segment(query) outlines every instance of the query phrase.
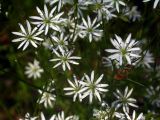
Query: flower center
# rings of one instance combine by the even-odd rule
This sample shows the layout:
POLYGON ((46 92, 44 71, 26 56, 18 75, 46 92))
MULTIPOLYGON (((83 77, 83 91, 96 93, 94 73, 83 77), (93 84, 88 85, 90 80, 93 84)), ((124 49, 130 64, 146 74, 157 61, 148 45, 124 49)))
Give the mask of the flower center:
POLYGON ((49 24, 50 23, 50 19, 45 19, 44 22, 45 24, 49 24))
POLYGON ((64 62, 66 62, 68 60, 66 56, 63 56, 62 58, 61 56, 61 60, 64 62))
POLYGON ((60 40, 59 43, 59 45, 63 46, 64 45, 64 41, 62 40, 60 40))
POLYGON ((96 10, 100 10, 101 9, 103 5, 101 3, 97 3, 96 5, 95 3, 95 8, 96 10))
POLYGON ((37 72, 39 68, 35 67, 31 70, 34 72, 37 72))
POLYGON ((124 97, 121 99, 122 103, 127 103, 127 98, 124 97))
POLYGON ((33 40, 32 35, 27 35, 26 38, 28 40, 33 40))
POLYGON ((90 84, 89 89, 93 91, 93 93, 96 87, 95 84, 91 83, 93 84, 90 84))
POLYGON ((87 30, 90 34, 91 32, 92 34, 93 30, 92 28, 88 28, 87 30))
POLYGON ((122 48, 121 51, 122 56, 126 55, 127 52, 125 48, 122 48))
POLYGON ((47 99, 50 98, 50 94, 49 93, 45 93, 45 95, 47 99))
POLYGON ((74 90, 77 92, 79 92, 80 88, 81 87, 76 87, 74 90))

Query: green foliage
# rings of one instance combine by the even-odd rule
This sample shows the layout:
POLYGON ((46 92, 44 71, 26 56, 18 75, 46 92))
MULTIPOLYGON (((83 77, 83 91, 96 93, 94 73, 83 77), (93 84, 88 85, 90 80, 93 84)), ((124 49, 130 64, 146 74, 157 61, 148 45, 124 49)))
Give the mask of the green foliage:
MULTIPOLYGON (((46 113, 49 117, 53 113, 57 113, 64 110, 66 115, 76 114, 80 116, 80 120, 90 120, 93 115, 93 109, 100 107, 100 103, 95 100, 92 104, 88 104, 87 99, 82 102, 72 102, 72 96, 65 96, 64 93, 63 88, 68 86, 67 79, 73 79, 73 74, 75 74, 80 78, 85 73, 90 74, 92 70, 96 71, 97 76, 104 72, 103 82, 109 84, 109 92, 103 95, 105 96, 104 101, 107 101, 107 103, 111 103, 116 99, 113 97, 113 93, 117 88, 122 90, 127 86, 134 88, 133 96, 137 99, 137 103, 140 108, 138 112, 143 112, 146 116, 146 120, 150 120, 151 117, 155 117, 156 120, 160 119, 160 114, 153 116, 152 113, 148 113, 149 109, 159 112, 159 108, 151 106, 144 96, 146 94, 146 90, 150 85, 155 86, 160 85, 159 77, 156 77, 156 66, 158 66, 160 61, 159 62, 160 51, 159 53, 160 41, 159 39, 160 35, 160 8, 152 9, 152 5, 143 3, 138 0, 134 1, 130 1, 129 5, 137 5, 142 17, 141 17, 140 21, 131 22, 128 17, 118 14, 117 18, 112 20, 109 22, 103 20, 102 24, 104 29, 102 40, 97 42, 89 42, 88 38, 83 39, 79 38, 75 43, 75 49, 74 54, 77 56, 81 56, 82 58, 79 62, 80 66, 72 66, 72 69, 69 71, 64 71, 60 68, 55 69, 51 68, 56 64, 49 61, 51 59, 55 57, 52 52, 52 51, 45 48, 41 44, 38 49, 31 47, 26 51, 17 50, 16 45, 10 41, 15 37, 10 33, 13 31, 19 31, 18 23, 25 23, 25 20, 30 18, 28 17, 32 15, 36 15, 36 5, 43 9, 43 0, 3 0, 0 2, 2 5, 2 11, 0 14, 0 80, 0 89, 1 93, 0 98, 0 119, 15 119, 20 116, 24 115, 27 112, 33 113, 33 115, 37 115, 41 111, 45 109, 43 105, 38 105, 37 99, 41 97, 37 91, 39 89, 43 90, 43 86, 46 85, 47 86, 50 80, 55 80, 55 87, 56 101, 54 104, 54 108, 46 109, 46 113), (141 67, 136 67, 131 68, 125 77, 118 81, 115 77, 117 74, 116 68, 113 72, 110 68, 103 67, 105 66, 102 63, 102 57, 107 55, 105 51, 104 53, 104 49, 108 49, 113 47, 110 42, 110 38, 114 38, 114 33, 125 38, 130 32, 134 38, 141 42, 144 39, 148 40, 142 48, 143 51, 147 49, 152 52, 155 58, 155 63, 151 72, 141 67), (42 77, 35 80, 31 79, 28 79, 24 72, 28 62, 32 62, 35 58, 40 62, 40 66, 44 69, 45 73, 42 73, 42 77), (8 12, 8 15, 6 16, 5 12, 8 12)), ((86 16, 91 12, 87 11, 84 16, 86 16)), ((72 48, 72 44, 68 46, 72 48)), ((94 17, 94 13, 92 16, 94 17)))

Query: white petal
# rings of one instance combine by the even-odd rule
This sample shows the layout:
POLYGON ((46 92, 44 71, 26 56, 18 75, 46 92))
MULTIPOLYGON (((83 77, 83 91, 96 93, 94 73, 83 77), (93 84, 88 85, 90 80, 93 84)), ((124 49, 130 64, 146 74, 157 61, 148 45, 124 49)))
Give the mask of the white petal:
POLYGON ((25 40, 25 38, 16 38, 18 39, 13 39, 12 42, 19 42, 25 40))
POLYGON ((32 38, 39 41, 43 41, 43 39, 38 37, 34 37, 32 38))
POLYGON ((100 102, 101 102, 101 98, 99 93, 96 89, 95 92, 95 94, 100 102))
POLYGON ((131 60, 129 56, 127 55, 125 55, 125 56, 127 60, 128 64, 131 64, 131 60))
POLYGON ((159 0, 155 0, 153 8, 155 9, 157 7, 159 0))
POLYGON ((52 67, 55 68, 61 65, 63 63, 60 62, 58 63, 57 64, 52 67))
POLYGON ((36 6, 37 11, 42 18, 44 19, 44 16, 41 10, 37 7, 36 6))
POLYGON ((105 49, 106 52, 115 53, 115 52, 119 52, 119 50, 115 49, 105 49))
POLYGON ((32 45, 36 48, 39 47, 34 43, 36 42, 30 41, 32 45))
POLYGON ((104 75, 102 74, 97 80, 95 83, 96 84, 98 84, 102 79, 104 75))
POLYGON ((28 31, 29 34, 31 34, 31 26, 28 20, 26 20, 28 31))
POLYGON ((31 19, 42 20, 43 20, 41 17, 37 16, 30 16, 31 19))
POLYGON ((54 12, 55 12, 55 11, 57 7, 54 7, 51 11, 49 15, 49 17, 52 17, 54 12))
POLYGON ((88 27, 91 28, 92 27, 91 24, 91 20, 89 16, 87 16, 88 23, 88 27))
POLYGON ((13 34, 24 37, 25 35, 19 32, 12 32, 12 34, 13 34))
POLYGON ((92 71, 91 74, 91 81, 93 84, 94 78, 94 71, 92 71))
POLYGON ((127 38, 125 42, 125 44, 129 44, 131 39, 131 33, 130 33, 127 38))
POLYGON ((41 120, 46 120, 44 116, 43 112, 41 112, 41 120))
POLYGON ((24 34, 27 34, 24 28, 21 24, 19 24, 20 28, 24 34))
POLYGON ((29 43, 29 41, 27 41, 24 46, 23 49, 24 50, 28 47, 29 43))
POLYGON ((47 24, 45 28, 45 35, 47 35, 49 29, 49 25, 47 24))
POLYGON ((88 28, 87 22, 86 22, 84 18, 82 18, 83 24, 88 28))
POLYGON ((48 18, 48 10, 46 5, 44 5, 44 9, 45 17, 48 18))
POLYGON ((79 63, 72 60, 69 60, 68 62, 73 64, 78 65, 79 63))

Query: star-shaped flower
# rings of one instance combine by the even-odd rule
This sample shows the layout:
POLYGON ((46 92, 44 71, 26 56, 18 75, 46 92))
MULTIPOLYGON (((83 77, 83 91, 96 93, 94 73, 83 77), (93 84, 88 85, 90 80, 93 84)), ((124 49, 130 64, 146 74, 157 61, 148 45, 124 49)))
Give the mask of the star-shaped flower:
POLYGON ((139 106, 135 105, 136 101, 136 99, 132 98, 130 98, 131 95, 133 91, 133 88, 129 90, 128 89, 128 85, 125 89, 124 94, 121 93, 120 90, 117 89, 115 94, 115 91, 114 94, 117 99, 117 100, 112 103, 114 107, 115 106, 117 108, 118 108, 122 107, 124 112, 130 113, 129 112, 129 106, 136 107, 136 108, 139 106))
POLYGON ((89 16, 87 16, 87 21, 83 18, 82 17, 83 23, 83 25, 78 25, 78 27, 82 29, 82 33, 89 38, 89 40, 91 43, 93 39, 96 40, 98 40, 102 35, 103 30, 99 30, 98 28, 100 25, 100 23, 96 24, 97 18, 94 19, 93 22, 91 20, 89 16))
POLYGON ((53 40, 55 45, 57 48, 55 49, 59 49, 61 51, 65 50, 63 49, 68 50, 67 46, 68 44, 68 36, 65 36, 63 32, 57 37, 54 35, 51 36, 52 40, 53 40))
POLYGON ((30 113, 26 113, 25 116, 25 118, 24 119, 20 118, 19 120, 35 120, 39 117, 35 116, 37 117, 32 117, 31 118, 30 113))
POLYGON ((95 77, 94 72, 93 70, 91 73, 91 77, 90 77, 86 74, 84 74, 85 79, 84 81, 80 81, 80 84, 84 85, 83 86, 83 87, 80 91, 82 94, 82 99, 88 96, 89 96, 89 101, 91 104, 93 100, 93 96, 94 97, 98 98, 99 101, 101 101, 101 97, 100 94, 101 94, 108 91, 109 90, 105 88, 109 85, 107 84, 100 84, 101 81, 103 77, 103 73, 98 79, 93 78, 95 77))
POLYGON ((140 113, 136 118, 136 114, 135 109, 132 114, 132 116, 128 116, 130 115, 126 112, 125 112, 127 119, 128 120, 145 120, 144 115, 143 117, 143 113, 140 113))
POLYGON ((22 24, 19 24, 21 31, 22 32, 11 32, 14 34, 21 37, 18 37, 20 38, 14 39, 13 38, 12 42, 21 42, 21 43, 18 47, 18 49, 22 47, 23 45, 23 50, 25 50, 28 46, 30 43, 33 47, 37 48, 38 47, 37 44, 40 44, 36 41, 41 41, 39 42, 43 41, 43 38, 38 37, 38 35, 42 34, 43 30, 38 30, 40 31, 36 30, 39 28, 36 27, 32 30, 31 26, 28 20, 26 22, 27 26, 26 31, 22 24))
POLYGON ((104 51, 111 53, 113 53, 113 55, 109 55, 111 56, 107 57, 113 60, 117 60, 121 66, 124 63, 131 64, 133 59, 135 58, 139 58, 140 57, 139 53, 137 53, 135 52, 142 50, 138 47, 133 47, 139 42, 134 41, 136 40, 131 39, 131 34, 129 34, 125 42, 122 39, 122 38, 116 35, 115 34, 116 39, 111 39, 111 42, 116 49, 107 49, 104 51))
POLYGON ((36 79, 41 77, 41 73, 45 72, 44 71, 40 66, 39 63, 40 62, 35 59, 33 63, 31 63, 29 62, 25 69, 26 69, 25 73, 28 77, 29 78, 34 77, 32 78, 36 79))
MULTIPOLYGON (((38 92, 41 94, 41 97, 37 102, 40 104, 44 103, 44 107, 46 108, 51 107, 52 108, 53 107, 53 103, 56 99, 56 97, 52 92, 56 89, 53 88, 53 84, 54 82, 53 81, 47 86, 46 91, 39 90, 38 92)), ((44 87, 43 87, 44 89, 46 88, 44 87)))
POLYGON ((51 28, 56 31, 61 31, 59 26, 62 21, 63 23, 64 19, 59 18, 63 15, 63 12, 56 14, 54 14, 56 10, 56 7, 55 7, 49 12, 47 7, 48 6, 44 5, 44 11, 41 11, 38 6, 37 9, 36 7, 38 14, 39 12, 39 16, 31 16, 30 18, 34 20, 38 20, 34 22, 31 23, 38 26, 36 27, 40 27, 39 30, 45 30, 45 34, 46 36, 49 30, 49 28, 51 28))
MULTIPOLYGON (((81 99, 82 97, 82 93, 81 95, 80 91, 83 87, 79 82, 80 80, 79 81, 75 75, 73 76, 74 78, 74 82, 73 82, 70 80, 68 80, 68 82, 70 85, 70 87, 67 87, 63 89, 66 91, 65 95, 74 95, 73 98, 74 103, 75 101, 78 96, 79 101, 83 100, 81 99)), ((83 79, 84 78, 81 79, 82 81, 83 79)))
POLYGON ((115 7, 118 13, 120 12, 120 8, 119 7, 120 5, 125 6, 126 4, 122 1, 124 0, 108 0, 106 1, 110 2, 111 5, 115 7))
POLYGON ((79 65, 79 63, 74 60, 78 60, 82 58, 80 57, 75 56, 71 56, 73 52, 74 51, 63 51, 65 50, 59 52, 61 53, 58 53, 54 48, 53 51, 57 57, 58 58, 51 59, 50 61, 54 62, 58 61, 58 63, 52 67, 55 68, 61 65, 62 65, 62 68, 65 72, 66 68, 67 67, 70 71, 71 69, 70 64, 69 63, 77 65, 79 65))

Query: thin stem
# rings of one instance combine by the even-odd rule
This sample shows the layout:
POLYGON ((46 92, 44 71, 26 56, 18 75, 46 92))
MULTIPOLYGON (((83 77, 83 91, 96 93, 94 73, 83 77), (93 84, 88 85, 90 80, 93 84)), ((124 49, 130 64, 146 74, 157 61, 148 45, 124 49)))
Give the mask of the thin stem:
POLYGON ((134 83, 141 86, 146 87, 142 84, 137 82, 130 79, 126 79, 126 80, 134 83))

